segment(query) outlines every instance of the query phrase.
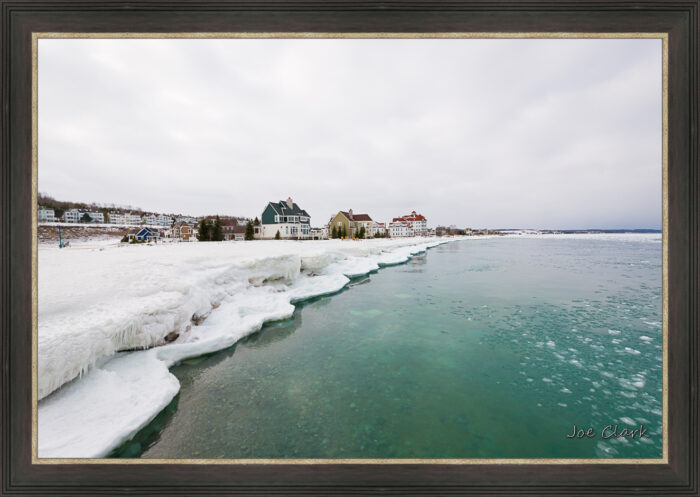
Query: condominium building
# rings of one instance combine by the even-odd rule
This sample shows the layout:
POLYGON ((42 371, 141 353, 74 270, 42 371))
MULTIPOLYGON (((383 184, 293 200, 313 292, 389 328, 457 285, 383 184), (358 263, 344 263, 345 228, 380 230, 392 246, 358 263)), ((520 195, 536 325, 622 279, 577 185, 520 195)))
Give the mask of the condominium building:
POLYGON ((142 220, 141 216, 130 213, 126 213, 110 212, 109 215, 111 224, 126 225, 138 225, 142 224, 142 220))
POLYGON ((175 222, 180 223, 192 224, 196 224, 198 221, 197 219, 189 216, 176 216, 174 220, 175 222))
POLYGON ((150 226, 171 226, 173 223, 173 218, 168 216, 161 215, 150 214, 143 217, 143 223, 150 226))
MULTIPOLYGON (((95 223, 104 224, 104 214, 101 212, 86 212, 86 213, 90 218, 92 223, 95 223)), ((85 213, 81 213, 81 218, 83 217, 85 213)))
MULTIPOLYGON (((427 219, 422 215, 412 211, 410 214, 394 218, 391 224, 398 223, 408 223, 413 234, 407 235, 396 235, 399 236, 426 236, 430 233, 427 227, 427 219)), ((396 225, 395 228, 397 231, 405 231, 400 229, 400 225, 396 225)), ((392 232, 391 236, 394 236, 392 232)))
POLYGON ((66 211, 65 211, 63 215, 63 221, 67 223, 77 223, 79 222, 82 215, 77 209, 71 209, 66 211))
POLYGON ((415 236, 415 232, 413 228, 409 222, 403 221, 399 221, 395 220, 388 225, 390 237, 394 238, 403 237, 411 237, 415 236))
POLYGON ((374 221, 373 222, 371 229, 371 236, 373 237, 376 235, 380 236, 384 236, 387 232, 387 228, 386 223, 381 223, 374 221))
POLYGON ((37 219, 39 223, 46 222, 56 222, 55 215, 55 210, 43 207, 39 207, 37 215, 37 219))

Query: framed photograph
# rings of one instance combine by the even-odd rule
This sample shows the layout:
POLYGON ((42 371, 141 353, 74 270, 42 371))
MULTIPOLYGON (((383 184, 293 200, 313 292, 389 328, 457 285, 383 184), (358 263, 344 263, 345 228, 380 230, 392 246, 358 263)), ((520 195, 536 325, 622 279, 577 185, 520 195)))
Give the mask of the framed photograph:
POLYGON ((2 242, 3 494, 144 494, 485 493, 698 495, 697 338, 697 2, 629 3, 319 3, 2 2, 3 75, 2 242))

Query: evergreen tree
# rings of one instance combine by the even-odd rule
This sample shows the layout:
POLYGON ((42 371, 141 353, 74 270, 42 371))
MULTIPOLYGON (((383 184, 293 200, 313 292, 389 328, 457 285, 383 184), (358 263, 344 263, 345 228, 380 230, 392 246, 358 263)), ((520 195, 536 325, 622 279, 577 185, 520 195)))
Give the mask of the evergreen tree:
POLYGON ((334 226, 333 226, 331 234, 331 238, 334 239, 338 238, 337 232, 337 228, 334 226))
POLYGON ((342 232, 341 236, 342 238, 346 238, 347 236, 347 229, 345 225, 342 225, 342 232))
POLYGON ((276 240, 280 240, 281 238, 279 230, 276 232, 275 239, 276 240))
POLYGON ((220 218, 217 214, 212 229, 211 236, 211 240, 214 241, 223 241, 223 236, 221 223, 220 218))
POLYGON ((260 222, 256 215, 254 220, 253 225, 256 226, 260 225, 260 222))
POLYGON ((366 227, 362 226, 359 231, 359 236, 357 236, 361 239, 364 239, 365 237, 365 228, 366 227))
POLYGON ((207 219, 201 219, 197 236, 198 241, 210 241, 210 225, 207 219))
POLYGON ((253 223, 249 220, 246 225, 244 237, 245 240, 253 240, 254 238, 254 232, 253 223))

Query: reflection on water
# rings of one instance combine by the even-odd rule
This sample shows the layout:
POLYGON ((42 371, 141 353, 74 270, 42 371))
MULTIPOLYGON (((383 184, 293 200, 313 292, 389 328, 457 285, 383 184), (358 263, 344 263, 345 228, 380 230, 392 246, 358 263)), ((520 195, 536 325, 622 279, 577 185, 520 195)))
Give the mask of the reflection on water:
POLYGON ((369 277, 355 278, 345 292, 304 302, 289 320, 267 324, 262 331, 222 352, 186 361, 171 370, 182 384, 181 393, 137 438, 114 452, 116 457, 184 458, 393 457, 661 457, 661 243, 588 240, 495 239, 453 243, 418 256, 405 265, 387 268, 369 277), (644 423, 651 439, 566 439, 574 424, 599 430, 609 423, 631 428, 644 423))

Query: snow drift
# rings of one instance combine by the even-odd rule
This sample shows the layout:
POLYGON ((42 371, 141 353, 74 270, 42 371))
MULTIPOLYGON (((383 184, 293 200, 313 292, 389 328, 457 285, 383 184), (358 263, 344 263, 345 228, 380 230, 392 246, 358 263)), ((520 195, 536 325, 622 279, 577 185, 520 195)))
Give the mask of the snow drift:
POLYGON ((118 247, 91 251, 41 247, 39 254, 39 359, 38 392, 40 400, 38 414, 39 457, 103 457, 151 421, 179 392, 179 384, 168 368, 181 360, 226 348, 262 327, 265 322, 291 317, 296 301, 341 290, 353 276, 364 275, 383 266, 405 262, 410 256, 447 240, 423 239, 364 240, 360 241, 257 241, 242 243, 175 244, 118 247), (172 343, 164 344, 167 335, 179 335, 172 343))

